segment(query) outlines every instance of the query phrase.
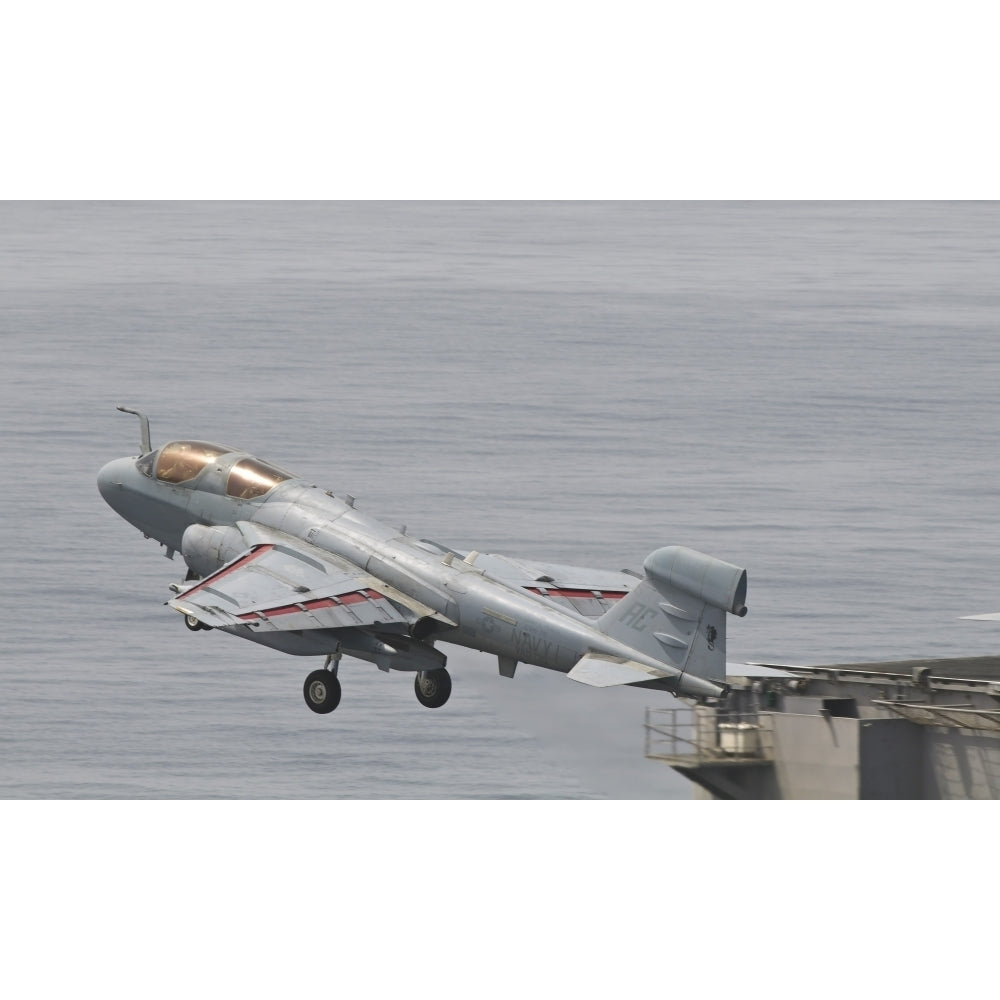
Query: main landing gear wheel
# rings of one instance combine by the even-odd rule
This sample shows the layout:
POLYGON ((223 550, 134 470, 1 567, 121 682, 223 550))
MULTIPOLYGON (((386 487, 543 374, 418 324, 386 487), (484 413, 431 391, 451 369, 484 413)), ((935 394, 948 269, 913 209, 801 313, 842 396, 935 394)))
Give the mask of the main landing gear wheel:
POLYGON ((414 686, 417 699, 424 706, 430 708, 437 708, 443 706, 448 700, 451 693, 452 685, 450 675, 444 667, 435 670, 418 672, 416 676, 414 686))
POLYGON ((305 680, 303 692, 307 706, 314 712, 320 714, 327 714, 335 710, 341 699, 341 685, 335 674, 329 670, 319 669, 310 673, 305 680))

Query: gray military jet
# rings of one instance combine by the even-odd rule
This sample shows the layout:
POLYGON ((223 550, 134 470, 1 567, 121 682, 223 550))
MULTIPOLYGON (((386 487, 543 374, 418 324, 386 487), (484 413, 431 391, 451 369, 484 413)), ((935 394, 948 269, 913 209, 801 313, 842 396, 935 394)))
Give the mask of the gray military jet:
POLYGON ((344 654, 374 663, 379 669, 415 672, 416 699, 430 709, 446 704, 452 682, 436 642, 453 643, 497 655, 500 674, 511 679, 519 662, 553 669, 587 685, 654 688, 697 699, 718 698, 725 690, 726 613, 746 615, 747 571, 694 550, 674 546, 657 549, 644 560, 645 575, 580 568, 456 550, 388 526, 358 511, 352 495, 337 496, 244 451, 199 440, 180 440, 152 449, 147 416, 137 410, 117 407, 140 418, 142 454, 109 462, 98 473, 99 493, 118 514, 166 548, 169 557, 179 550, 189 570, 184 581, 170 585, 176 596, 165 603, 182 614, 189 630, 218 629, 290 654, 325 656, 324 668, 310 672, 304 683, 305 704, 320 715, 334 711, 342 697, 337 669, 344 654))

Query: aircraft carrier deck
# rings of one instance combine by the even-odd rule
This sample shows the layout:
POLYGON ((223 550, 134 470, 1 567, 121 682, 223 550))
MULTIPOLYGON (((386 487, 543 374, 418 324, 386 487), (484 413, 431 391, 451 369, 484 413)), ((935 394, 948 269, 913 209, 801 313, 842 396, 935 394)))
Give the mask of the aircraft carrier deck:
POLYGON ((730 691, 715 704, 686 708, 646 709, 646 757, 665 762, 696 784, 696 797, 729 799, 1000 799, 1000 660, 999 656, 803 666, 756 664, 782 674, 729 677, 730 691))

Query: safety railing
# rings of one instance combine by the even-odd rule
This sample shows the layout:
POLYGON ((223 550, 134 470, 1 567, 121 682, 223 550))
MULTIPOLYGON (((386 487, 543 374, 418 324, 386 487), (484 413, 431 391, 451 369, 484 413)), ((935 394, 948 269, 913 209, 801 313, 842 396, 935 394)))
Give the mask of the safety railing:
POLYGON ((647 708, 645 724, 645 757, 691 764, 757 762, 773 760, 773 735, 770 726, 762 726, 758 713, 741 713, 712 709, 647 708))

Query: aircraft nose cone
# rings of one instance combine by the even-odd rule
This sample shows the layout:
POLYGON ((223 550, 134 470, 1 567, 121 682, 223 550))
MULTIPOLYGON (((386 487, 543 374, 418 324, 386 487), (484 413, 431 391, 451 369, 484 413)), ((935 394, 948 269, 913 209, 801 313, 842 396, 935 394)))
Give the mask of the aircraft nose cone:
POLYGON ((130 459, 115 459, 103 466, 97 475, 97 483, 99 491, 106 502, 115 510, 119 510, 125 482, 125 475, 130 459))

